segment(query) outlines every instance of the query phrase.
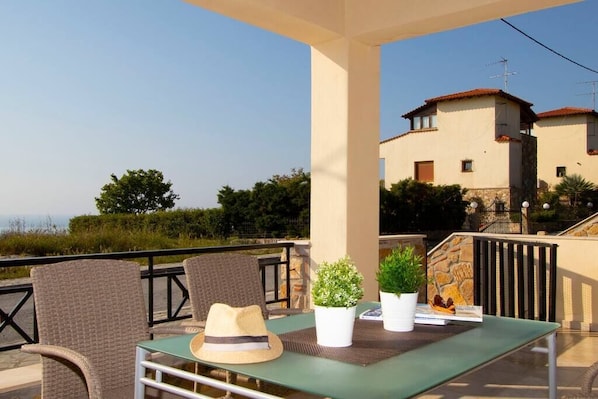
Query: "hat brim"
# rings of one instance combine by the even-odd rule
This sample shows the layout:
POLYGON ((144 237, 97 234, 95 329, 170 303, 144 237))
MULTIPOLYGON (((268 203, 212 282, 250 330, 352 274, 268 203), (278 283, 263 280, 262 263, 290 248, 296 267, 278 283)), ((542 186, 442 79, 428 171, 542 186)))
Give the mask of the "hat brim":
POLYGON ((219 363, 238 364, 258 363, 273 360, 281 356, 283 349, 283 345, 279 337, 268 330, 268 338, 270 349, 266 349, 242 351, 224 351, 204 350, 203 346, 206 333, 202 332, 197 334, 190 340, 190 349, 193 355, 199 359, 211 362, 219 363))

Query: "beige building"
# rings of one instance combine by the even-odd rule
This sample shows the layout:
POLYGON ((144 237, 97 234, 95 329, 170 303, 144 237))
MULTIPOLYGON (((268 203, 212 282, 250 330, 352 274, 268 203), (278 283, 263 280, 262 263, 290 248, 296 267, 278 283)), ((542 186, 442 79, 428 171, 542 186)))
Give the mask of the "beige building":
POLYGON ((533 202, 535 197, 536 175, 536 138, 531 135, 531 129, 538 116, 531 109, 532 104, 498 89, 475 89, 470 91, 462 92, 429 99, 421 106, 402 116, 410 121, 410 130, 395 137, 382 141, 380 147, 380 158, 384 160, 384 180, 387 188, 398 181, 409 178, 441 185, 457 184, 468 189, 467 198, 475 198, 483 208, 490 210, 520 209, 522 200, 533 202))
POLYGON ((541 113, 537 115, 539 119, 535 124, 533 132, 537 138, 538 152, 538 176, 539 188, 553 190, 555 185, 561 181, 561 177, 567 174, 578 174, 588 181, 598 184, 598 113, 591 109, 566 107, 541 113))

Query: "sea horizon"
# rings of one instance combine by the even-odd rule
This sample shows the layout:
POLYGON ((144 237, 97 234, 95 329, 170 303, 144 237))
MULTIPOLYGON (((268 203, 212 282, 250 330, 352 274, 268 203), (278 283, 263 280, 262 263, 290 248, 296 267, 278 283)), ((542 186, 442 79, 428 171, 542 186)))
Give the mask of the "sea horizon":
POLYGON ((68 228, 70 219, 78 215, 67 215, 35 214, 0 214, 0 233, 11 230, 27 231, 40 229, 45 230, 51 229, 64 230, 68 228))

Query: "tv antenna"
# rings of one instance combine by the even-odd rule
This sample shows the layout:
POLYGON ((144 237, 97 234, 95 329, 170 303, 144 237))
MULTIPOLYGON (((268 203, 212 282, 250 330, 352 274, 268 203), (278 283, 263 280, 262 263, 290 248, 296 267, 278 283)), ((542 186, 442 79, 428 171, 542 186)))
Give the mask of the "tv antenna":
POLYGON ((508 78, 509 76, 517 74, 517 72, 509 72, 508 67, 508 59, 501 57, 501 60, 487 65, 503 64, 504 71, 503 74, 496 75, 492 76, 490 76, 490 78, 494 78, 503 77, 504 83, 504 91, 508 93, 508 78))
POLYGON ((578 95, 591 95, 592 97, 592 109, 596 111, 596 95, 597 91, 596 90, 598 81, 594 80, 596 81, 591 81, 579 82, 577 83, 584 84, 591 84, 593 90, 589 93, 585 93, 581 94, 578 95))

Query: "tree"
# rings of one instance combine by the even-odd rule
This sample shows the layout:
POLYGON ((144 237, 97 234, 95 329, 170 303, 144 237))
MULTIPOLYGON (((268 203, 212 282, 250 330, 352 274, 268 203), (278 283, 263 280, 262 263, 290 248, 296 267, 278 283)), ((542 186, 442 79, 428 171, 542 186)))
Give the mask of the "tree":
POLYGON ((466 191, 458 185, 446 185, 438 186, 408 178, 391 185, 390 191, 380 186, 380 234, 394 234, 398 233, 440 230, 451 230, 460 229, 465 219, 465 210, 466 202, 462 199, 466 191))
POLYGON ((595 185, 592 183, 586 180, 579 174, 573 174, 569 175, 565 175, 562 179, 560 183, 555 186, 555 191, 560 195, 568 196, 570 206, 576 207, 582 196, 586 195, 595 189, 595 185))
POLYGON ((96 206, 101 214, 115 214, 124 213, 141 214, 170 209, 174 207, 175 201, 180 197, 171 190, 172 182, 164 182, 164 178, 162 172, 152 169, 147 171, 140 169, 138 170, 129 170, 119 179, 112 173, 111 178, 112 182, 107 184, 102 187, 100 196, 95 198, 96 206))
POLYGON ((218 192, 218 202, 222 207, 225 222, 229 232, 242 235, 254 233, 261 236, 272 235, 276 236, 289 235, 306 235, 308 231, 301 227, 304 222, 308 227, 309 221, 310 175, 301 169, 292 169, 291 175, 275 175, 266 182, 257 182, 251 190, 241 190, 237 191, 226 185, 218 192))
POLYGON ((217 199, 222 208, 225 227, 224 232, 226 237, 234 231, 242 228, 248 224, 253 222, 253 217, 250 213, 251 193, 249 190, 242 190, 236 191, 228 185, 226 185, 218 192, 217 199))

